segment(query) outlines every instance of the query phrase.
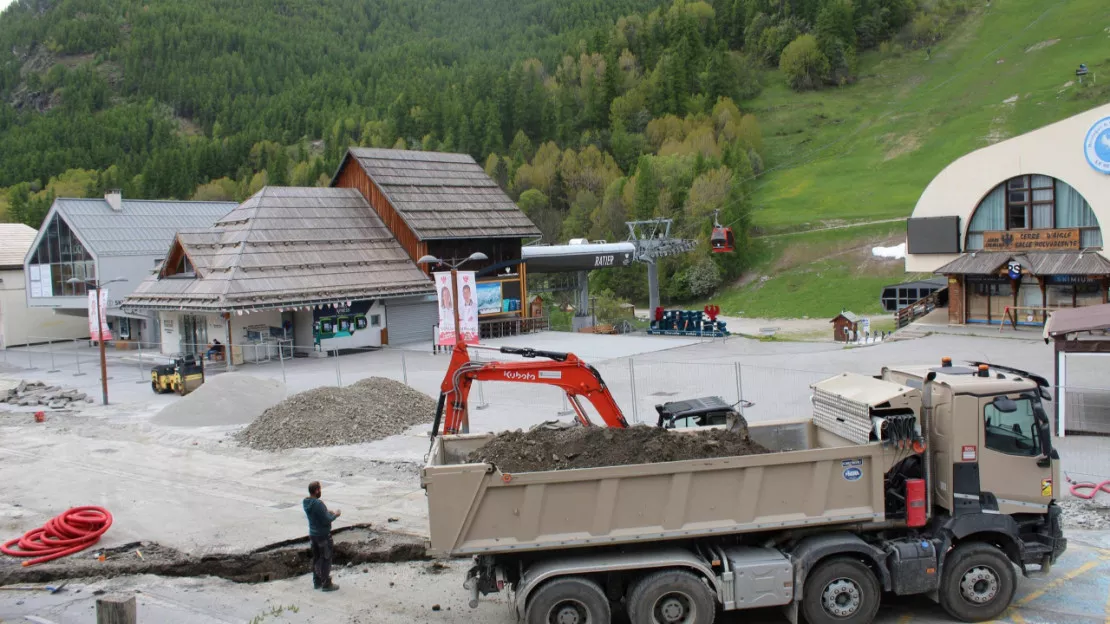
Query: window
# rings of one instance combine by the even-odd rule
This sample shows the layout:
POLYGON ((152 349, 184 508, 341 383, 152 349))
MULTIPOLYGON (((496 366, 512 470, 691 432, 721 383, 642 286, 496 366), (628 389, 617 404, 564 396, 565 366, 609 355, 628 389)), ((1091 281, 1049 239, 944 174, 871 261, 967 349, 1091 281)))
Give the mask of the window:
POLYGON ((370 316, 370 327, 381 327, 381 318, 379 314, 375 314, 370 316))
POLYGON ((86 296, 86 286, 84 282, 72 283, 68 281, 74 278, 81 280, 95 279, 95 264, 91 256, 70 229, 65 221, 55 215, 45 229, 42 239, 32 255, 30 265, 39 265, 40 291, 32 287, 32 292, 41 292, 43 296, 86 296))
POLYGON ((971 251, 983 249, 984 232, 1008 230, 1047 229, 1067 229, 1078 228, 1080 232, 1080 245, 1084 248, 1102 248, 1102 235, 1092 210, 1086 200, 1073 188, 1062 181, 1043 175, 1022 175, 1010 179, 996 187, 978 204, 969 224, 965 249, 971 251))
POLYGON ((1037 456, 1040 451, 1036 421, 1034 415, 1034 401, 1028 397, 1014 400, 1017 408, 1012 412, 1003 412, 996 408, 993 403, 988 403, 984 409, 985 443, 987 448, 1009 455, 1028 456, 1037 456))

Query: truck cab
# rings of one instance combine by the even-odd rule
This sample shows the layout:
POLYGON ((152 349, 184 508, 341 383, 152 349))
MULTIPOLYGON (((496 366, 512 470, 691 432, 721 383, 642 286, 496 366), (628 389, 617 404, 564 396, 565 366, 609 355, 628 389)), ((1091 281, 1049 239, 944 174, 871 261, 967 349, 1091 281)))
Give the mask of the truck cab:
POLYGON ((1060 510, 1055 501, 1060 481, 1060 456, 1052 446, 1051 425, 1041 399, 1050 399, 1044 379, 1019 369, 975 363, 971 366, 953 366, 947 358, 937 367, 884 367, 880 378, 922 389, 922 425, 928 427, 929 449, 924 453, 929 510, 962 533, 969 530, 1004 530, 1021 536, 1010 545, 1015 563, 1028 575, 1032 564, 1045 573, 1066 546, 1060 526, 1060 510))

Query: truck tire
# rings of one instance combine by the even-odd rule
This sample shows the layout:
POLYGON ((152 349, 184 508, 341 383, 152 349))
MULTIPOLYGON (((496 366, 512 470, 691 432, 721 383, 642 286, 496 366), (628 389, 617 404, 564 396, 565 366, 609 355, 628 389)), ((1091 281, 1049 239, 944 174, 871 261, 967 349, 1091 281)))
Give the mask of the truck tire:
POLYGON ((714 593, 701 578, 690 572, 682 570, 663 570, 644 577, 634 585, 628 595, 627 607, 630 624, 712 624, 716 614, 716 602, 714 593))
POLYGON ((806 621, 810 624, 868 624, 872 622, 878 610, 881 597, 881 588, 873 572, 864 564, 858 560, 846 558, 836 558, 822 563, 810 572, 805 581, 801 603, 801 607, 806 621))
POLYGON ((957 546, 945 559, 939 592, 940 604, 950 616, 965 622, 980 622, 994 619, 1010 606, 1016 587, 1016 577, 1012 563, 998 548, 985 543, 975 542, 957 546))
POLYGON ((525 617, 526 624, 610 624, 611 614, 609 602, 601 587, 591 580, 581 577, 562 577, 545 583, 533 593, 529 599, 525 617))

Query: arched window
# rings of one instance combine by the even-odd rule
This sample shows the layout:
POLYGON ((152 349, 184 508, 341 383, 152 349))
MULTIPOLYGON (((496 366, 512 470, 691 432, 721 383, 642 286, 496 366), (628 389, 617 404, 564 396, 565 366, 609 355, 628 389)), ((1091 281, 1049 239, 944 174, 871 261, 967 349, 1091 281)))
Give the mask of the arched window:
POLYGON ((1080 228, 1080 247, 1085 248, 1101 248, 1103 244, 1098 222, 1088 202, 1074 188, 1062 181, 1045 175, 1024 175, 1011 178, 991 191, 978 205, 969 224, 965 249, 969 251, 981 250, 983 246, 983 234, 987 231, 1080 228))

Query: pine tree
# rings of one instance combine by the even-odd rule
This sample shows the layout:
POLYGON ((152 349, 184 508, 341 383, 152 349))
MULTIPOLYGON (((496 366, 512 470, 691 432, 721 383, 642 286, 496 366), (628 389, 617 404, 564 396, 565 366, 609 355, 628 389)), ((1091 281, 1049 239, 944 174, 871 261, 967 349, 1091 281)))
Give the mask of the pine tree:
POLYGON ((645 156, 640 158, 636 176, 634 208, 634 214, 637 219, 652 219, 659 204, 660 191, 652 162, 650 157, 645 156))

